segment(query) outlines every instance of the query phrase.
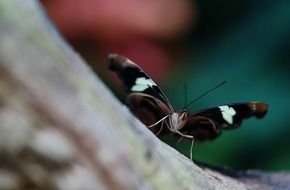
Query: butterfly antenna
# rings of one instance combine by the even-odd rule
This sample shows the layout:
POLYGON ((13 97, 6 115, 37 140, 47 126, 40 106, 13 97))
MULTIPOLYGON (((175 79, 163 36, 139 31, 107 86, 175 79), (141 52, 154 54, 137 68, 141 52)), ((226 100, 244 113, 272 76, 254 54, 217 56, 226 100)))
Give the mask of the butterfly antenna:
POLYGON ((186 105, 185 108, 189 107, 189 106, 204 96, 218 88, 224 85, 227 81, 224 81, 214 87, 208 90, 193 100, 186 105))

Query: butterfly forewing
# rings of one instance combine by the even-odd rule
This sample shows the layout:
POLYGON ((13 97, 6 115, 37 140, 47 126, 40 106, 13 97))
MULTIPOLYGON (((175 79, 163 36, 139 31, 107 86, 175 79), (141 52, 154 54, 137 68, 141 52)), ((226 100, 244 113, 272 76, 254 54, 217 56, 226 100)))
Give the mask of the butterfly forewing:
POLYGON ((110 54, 112 55, 109 55, 109 69, 116 72, 123 83, 123 85, 128 94, 133 93, 143 93, 151 96, 160 100, 166 104, 173 112, 173 109, 170 103, 167 98, 154 81, 137 65, 130 60, 122 56, 114 54, 110 54))
POLYGON ((233 129, 239 127, 244 119, 251 117, 261 118, 264 117, 268 109, 268 105, 264 103, 260 102, 250 102, 246 103, 241 103, 224 105, 212 108, 207 109, 194 113, 187 118, 186 125, 180 130, 193 136, 197 139, 203 140, 204 139, 211 139, 217 137, 220 133, 222 129, 233 129))
POLYGON ((123 84, 123 86, 128 94, 127 99, 127 103, 131 111, 146 125, 151 125, 160 120, 161 118, 174 112, 173 108, 167 98, 154 81, 137 65, 128 59, 122 56, 114 54, 110 54, 109 57, 109 69, 117 73, 123 84))

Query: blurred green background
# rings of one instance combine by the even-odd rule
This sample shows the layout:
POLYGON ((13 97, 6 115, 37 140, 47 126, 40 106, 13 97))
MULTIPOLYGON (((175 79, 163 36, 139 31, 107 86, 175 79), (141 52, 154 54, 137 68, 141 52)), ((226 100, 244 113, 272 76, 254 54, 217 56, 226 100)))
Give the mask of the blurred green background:
MULTIPOLYGON (((43 2, 49 14, 61 32, 70 42, 92 65, 101 76, 112 86, 116 83, 108 73, 106 66, 107 54, 113 52, 120 53, 135 61, 154 79, 158 82, 176 109, 183 107, 185 94, 184 83, 188 85, 188 99, 194 99, 210 88, 227 79, 228 83, 194 103, 190 108, 191 112, 221 104, 252 101, 264 101, 270 105, 269 112, 263 120, 250 119, 243 122, 242 128, 224 132, 217 140, 194 144, 193 158, 199 161, 219 166, 224 165, 239 169, 258 168, 268 170, 290 170, 290 119, 290 87, 290 0, 273 1, 267 0, 238 0, 234 1, 226 0, 198 0, 134 1, 97 0, 85 2, 77 0, 72 4, 65 0, 44 1, 43 2)), ((178 144, 174 138, 163 138, 186 155, 189 155, 190 141, 184 141, 178 144)), ((121 94, 119 88, 115 94, 121 94)))
MULTIPOLYGON (((199 144, 194 146, 194 159, 216 165, 227 165, 238 169, 257 168, 271 170, 290 170, 290 129, 289 124, 290 100, 290 1, 231 1, 227 0, 219 1, 200 1, 196 3, 202 13, 199 21, 188 37, 191 43, 187 50, 187 56, 180 60, 183 64, 175 70, 173 77, 165 85, 166 92, 176 107, 182 107, 184 103, 184 89, 182 84, 185 80, 188 85, 188 94, 193 99, 220 82, 227 80, 227 84, 204 97, 191 106, 192 111, 220 104, 258 100, 267 102, 270 106, 269 112, 263 120, 250 119, 245 121, 240 129, 225 132, 216 140, 199 144), (180 87, 178 91, 174 86, 180 87)), ((189 154, 190 142, 177 144, 171 139, 170 144, 178 148, 185 154, 189 154)))

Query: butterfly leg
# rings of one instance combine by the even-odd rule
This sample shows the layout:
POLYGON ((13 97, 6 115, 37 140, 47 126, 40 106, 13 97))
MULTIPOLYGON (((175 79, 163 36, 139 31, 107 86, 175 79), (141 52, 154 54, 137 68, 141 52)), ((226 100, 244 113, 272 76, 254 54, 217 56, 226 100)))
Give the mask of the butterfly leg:
POLYGON ((191 161, 193 157, 192 154, 193 147, 194 141, 194 136, 184 134, 177 130, 176 129, 176 133, 180 135, 184 138, 185 136, 185 138, 189 138, 193 140, 192 141, 190 149, 190 157, 191 161))
POLYGON ((147 128, 151 128, 155 126, 157 126, 161 121, 161 126, 157 133, 154 135, 158 136, 163 129, 164 123, 164 121, 167 121, 165 119, 170 116, 168 115, 164 117, 155 123, 151 125, 147 126, 147 128))
POLYGON ((164 120, 162 120, 160 129, 159 130, 156 134, 157 137, 163 129, 164 124, 164 120))
POLYGON ((192 135, 188 135, 184 134, 177 130, 175 132, 183 137, 191 139, 193 139, 193 136, 192 135))
POLYGON ((156 122, 151 125, 147 126, 147 128, 151 128, 157 125, 161 122, 162 122, 168 117, 170 116, 168 115, 167 115, 161 119, 160 120, 156 122))

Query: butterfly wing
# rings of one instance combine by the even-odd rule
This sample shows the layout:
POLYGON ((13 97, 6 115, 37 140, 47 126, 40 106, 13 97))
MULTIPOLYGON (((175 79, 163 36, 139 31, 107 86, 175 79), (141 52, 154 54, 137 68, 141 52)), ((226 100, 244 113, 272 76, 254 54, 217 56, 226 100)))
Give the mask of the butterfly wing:
POLYGON ((122 56, 114 54, 110 54, 109 57, 109 69, 117 73, 118 76, 122 82, 124 88, 128 94, 127 98, 127 102, 130 109, 145 125, 150 125, 155 123, 165 116, 175 111, 167 98, 154 81, 137 65, 128 59, 122 56))
MULTIPOLYGON (((134 114, 144 125, 148 126, 153 124, 157 122, 165 116, 171 114, 171 112, 168 108, 163 102, 158 99, 146 94, 140 93, 132 93, 127 96, 127 102, 130 109, 134 114)), ((154 133, 158 131, 155 127, 151 128, 154 133)))
POLYGON ((220 134, 222 129, 231 129, 239 127, 244 119, 251 118, 249 117, 263 118, 266 114, 268 110, 268 105, 264 103, 260 102, 250 102, 246 103, 241 103, 225 105, 220 106, 208 109, 194 113, 187 118, 185 126, 180 130, 185 133, 193 136, 197 139, 202 140, 208 139, 212 139, 216 137, 220 134))

